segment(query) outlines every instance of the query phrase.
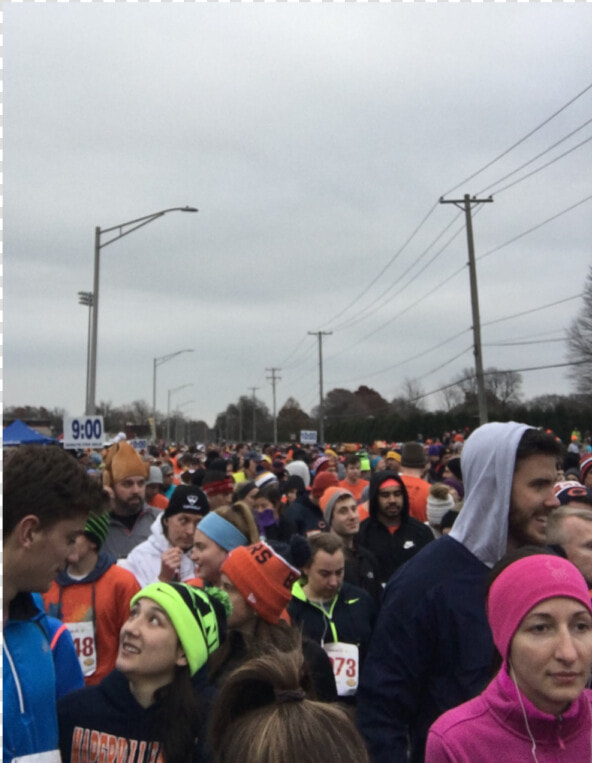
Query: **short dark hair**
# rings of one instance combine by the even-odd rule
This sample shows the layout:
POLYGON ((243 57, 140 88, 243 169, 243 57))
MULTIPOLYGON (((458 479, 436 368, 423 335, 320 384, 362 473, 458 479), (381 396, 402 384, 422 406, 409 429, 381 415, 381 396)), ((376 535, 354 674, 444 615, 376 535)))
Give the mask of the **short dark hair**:
POLYGON ((348 454, 344 460, 344 466, 346 467, 350 465, 360 465, 361 463, 361 459, 359 455, 355 454, 348 454))
POLYGON ((5 536, 9 535, 26 515, 37 515, 42 529, 47 529, 60 521, 88 514, 92 510, 100 514, 105 504, 105 496, 102 486, 95 480, 69 455, 59 446, 26 445, 19 447, 7 461, 4 472, 4 498, 3 515, 5 536))
POLYGON ((535 455, 544 455, 559 458, 562 454, 561 444, 553 435, 535 428, 530 428, 525 431, 520 440, 517 449, 515 462, 517 466, 520 461, 535 455))
POLYGON ((262 497, 266 499, 276 507, 281 501, 281 494, 278 482, 274 482, 268 485, 267 485, 260 490, 257 497, 262 497))

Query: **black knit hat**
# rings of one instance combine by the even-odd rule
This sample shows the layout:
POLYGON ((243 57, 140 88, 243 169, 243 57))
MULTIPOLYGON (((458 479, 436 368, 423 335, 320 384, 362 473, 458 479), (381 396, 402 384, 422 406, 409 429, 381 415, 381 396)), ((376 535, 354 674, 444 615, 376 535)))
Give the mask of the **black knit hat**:
POLYGON ((163 515, 166 518, 179 513, 197 513, 204 516, 209 512, 209 503, 204 491, 194 485, 179 485, 175 489, 171 496, 169 503, 163 515))

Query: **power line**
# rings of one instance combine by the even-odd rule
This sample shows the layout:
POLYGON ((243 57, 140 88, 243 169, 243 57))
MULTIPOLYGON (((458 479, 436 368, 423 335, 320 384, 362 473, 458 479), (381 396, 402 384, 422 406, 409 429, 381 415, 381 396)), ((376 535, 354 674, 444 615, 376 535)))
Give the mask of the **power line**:
POLYGON ((547 309, 566 302, 580 298, 584 295, 582 293, 551 303, 546 304, 542 306, 523 311, 518 313, 507 316, 490 321, 482 323, 482 326, 487 326, 492 325, 518 317, 547 309))
POLYGON ((409 237, 395 253, 389 261, 362 292, 349 304, 326 322, 324 325, 326 327, 332 323, 351 308, 355 303, 361 299, 384 273, 396 260, 403 251, 413 239, 427 221, 437 207, 437 203, 435 203, 409 237))
MULTIPOLYGON (((378 296, 374 302, 368 305, 353 316, 334 328, 334 331, 339 331, 345 328, 349 328, 365 319, 382 308, 386 302, 380 302, 394 287, 400 285, 402 280, 409 272, 414 267, 415 267, 434 245, 452 226, 461 215, 463 213, 459 213, 451 221, 429 245, 422 253, 402 274, 398 275, 396 280, 392 283, 378 296)), ((446 249, 459 234, 464 230, 464 226, 455 232, 453 236, 446 243, 428 262, 425 266, 421 269, 405 284, 396 292, 390 297, 393 299, 407 289, 446 249)))
POLYGON ((528 173, 522 177, 499 189, 495 189, 490 193, 498 195, 550 166, 571 153, 592 140, 592 135, 586 139, 538 168, 528 173))
POLYGON ((471 331, 470 327, 448 338, 439 342, 435 345, 426 350, 419 353, 411 357, 407 358, 381 370, 360 376, 345 381, 339 382, 344 384, 356 381, 363 378, 365 379, 373 377, 392 370, 405 364, 420 358, 440 348, 463 335, 471 331))
POLYGON ((385 328, 391 323, 399 318, 406 312, 419 304, 448 282, 465 270, 466 264, 461 267, 448 276, 429 291, 413 303, 409 305, 381 325, 376 329, 363 337, 354 343, 347 346, 342 350, 338 351, 328 358, 329 360, 343 353, 352 349, 381 330, 385 328))
POLYGON ((302 338, 296 345, 293 350, 291 350, 284 360, 281 365, 282 367, 286 366, 286 365, 288 361, 297 351, 307 338, 307 337, 306 333, 302 338))
MULTIPOLYGON (((583 364, 588 361, 575 361, 575 362, 555 364, 517 369, 503 370, 497 369, 494 371, 485 371, 484 376, 500 373, 519 373, 571 366, 575 366, 583 364)), ((430 392, 419 395, 412 400, 412 402, 416 401, 458 385, 463 382, 474 378, 474 374, 464 377, 430 392)))
POLYGON ((494 186, 515 174, 546 154, 571 137, 592 122, 592 118, 591 118, 543 151, 539 153, 529 160, 484 188, 479 191, 477 195, 484 193, 494 186))
POLYGON ((566 109, 592 88, 592 83, 591 83, 550 116, 519 140, 478 170, 446 192, 444 196, 448 195, 474 178, 490 167, 513 150, 524 142, 566 109))
POLYGON ((557 338, 555 339, 538 340, 530 341, 500 342, 496 343, 484 343, 483 346, 490 347, 522 346, 525 346, 539 344, 545 344, 552 343, 565 342, 565 338, 557 338))
POLYGON ((502 244, 492 249, 477 257, 477 260, 481 260, 522 238, 536 230, 587 202, 592 199, 592 194, 591 194, 578 202, 538 224, 532 227, 502 244))

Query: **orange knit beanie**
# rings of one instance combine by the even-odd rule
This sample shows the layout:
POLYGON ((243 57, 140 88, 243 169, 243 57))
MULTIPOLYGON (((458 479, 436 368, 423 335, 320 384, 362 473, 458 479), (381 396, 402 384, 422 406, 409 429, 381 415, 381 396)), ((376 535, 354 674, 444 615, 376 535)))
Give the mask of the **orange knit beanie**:
POLYGON ((270 623, 277 624, 283 611, 292 597, 291 591, 293 583, 300 577, 300 571, 290 565, 269 546, 264 541, 253 545, 237 547, 231 551, 221 568, 247 602, 257 613, 260 617, 270 623))

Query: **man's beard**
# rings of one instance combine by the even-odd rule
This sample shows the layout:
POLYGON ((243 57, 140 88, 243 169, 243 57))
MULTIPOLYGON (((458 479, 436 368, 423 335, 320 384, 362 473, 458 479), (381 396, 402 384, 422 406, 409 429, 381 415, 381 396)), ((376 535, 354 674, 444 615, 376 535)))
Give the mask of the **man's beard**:
POLYGON ((123 516, 132 516, 139 513, 141 510, 144 502, 142 498, 135 498, 124 501, 116 496, 116 504, 114 513, 123 516))

